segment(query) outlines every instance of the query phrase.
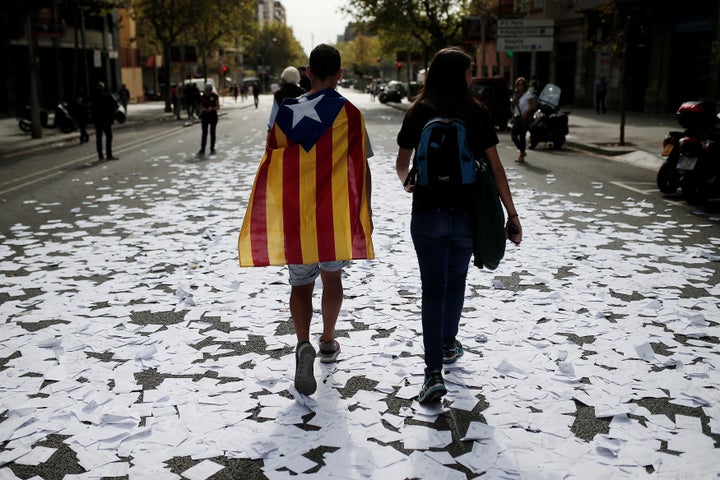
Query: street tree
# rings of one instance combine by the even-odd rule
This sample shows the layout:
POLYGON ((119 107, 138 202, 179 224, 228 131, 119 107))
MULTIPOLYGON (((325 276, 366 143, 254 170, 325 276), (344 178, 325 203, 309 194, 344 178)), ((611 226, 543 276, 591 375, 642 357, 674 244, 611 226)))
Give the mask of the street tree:
POLYGON ((620 115, 619 145, 625 145, 626 103, 626 89, 627 53, 629 48, 643 44, 646 40, 647 19, 653 7, 645 2, 629 0, 607 0, 606 2, 585 10, 584 12, 588 25, 588 34, 587 47, 597 52, 608 52, 618 69, 619 82, 618 87, 618 96, 620 115))
POLYGON ((349 70, 359 77, 368 76, 376 76, 378 68, 378 60, 383 54, 380 45, 379 39, 374 36, 370 36, 360 33, 350 42, 341 42, 336 46, 341 53, 344 68, 349 70))
POLYGON ((258 75, 262 78, 265 90, 269 87, 268 82, 271 75, 278 76, 281 71, 288 66, 298 66, 307 64, 307 58, 300 44, 294 36, 292 29, 286 25, 278 22, 270 25, 264 25, 250 41, 246 50, 246 57, 249 62, 256 62, 258 75))
POLYGON ((417 44, 418 51, 426 60, 439 49, 459 43, 463 18, 467 15, 471 0, 349 0, 347 6, 342 9, 358 21, 366 22, 370 28, 378 33, 386 50, 396 45, 404 45, 407 52, 408 38, 417 44))
POLYGON ((195 18, 195 27, 188 33, 189 41, 197 46, 201 60, 203 77, 207 78, 208 72, 208 57, 214 53, 223 50, 223 48, 235 46, 238 38, 245 39, 247 33, 253 29, 255 24, 253 12, 256 3, 252 0, 231 1, 223 0, 205 0, 199 18, 195 18))
POLYGON ((205 6, 205 1, 187 0, 133 0, 132 6, 134 15, 138 25, 138 31, 144 33, 149 42, 156 43, 163 53, 164 60, 162 67, 165 80, 163 88, 163 94, 166 112, 172 111, 170 92, 170 85, 171 67, 170 63, 172 47, 177 44, 182 34, 190 31, 198 26, 198 19, 202 17, 202 11, 205 6))

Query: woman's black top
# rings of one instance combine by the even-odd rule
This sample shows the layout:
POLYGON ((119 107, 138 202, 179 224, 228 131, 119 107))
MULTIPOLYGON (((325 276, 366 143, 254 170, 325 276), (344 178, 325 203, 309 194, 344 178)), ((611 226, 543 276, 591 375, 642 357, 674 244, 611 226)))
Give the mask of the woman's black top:
MULTIPOLYGON (((488 110, 479 104, 471 104, 467 113, 451 116, 455 118, 460 118, 465 124, 468 144, 476 159, 484 156, 484 150, 499 143, 495 128, 488 110)), ((397 143, 400 148, 411 150, 416 150, 419 143, 422 130, 426 123, 434 117, 451 117, 447 114, 440 113, 433 107, 425 103, 416 104, 406 115, 397 138, 397 143)), ((451 208, 465 206, 466 202, 463 189, 449 188, 442 190, 436 187, 431 191, 416 185, 413 194, 412 214, 442 208, 451 208)))

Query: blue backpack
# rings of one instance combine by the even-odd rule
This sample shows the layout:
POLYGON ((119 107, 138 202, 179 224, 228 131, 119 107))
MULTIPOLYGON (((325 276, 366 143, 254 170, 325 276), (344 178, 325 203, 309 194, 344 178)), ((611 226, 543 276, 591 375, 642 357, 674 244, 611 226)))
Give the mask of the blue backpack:
POLYGON ((458 187, 476 182, 479 165, 471 151, 467 142, 465 124, 461 119, 434 117, 425 124, 421 133, 420 141, 415 153, 412 170, 408 178, 408 183, 414 180, 416 185, 431 187, 458 187))

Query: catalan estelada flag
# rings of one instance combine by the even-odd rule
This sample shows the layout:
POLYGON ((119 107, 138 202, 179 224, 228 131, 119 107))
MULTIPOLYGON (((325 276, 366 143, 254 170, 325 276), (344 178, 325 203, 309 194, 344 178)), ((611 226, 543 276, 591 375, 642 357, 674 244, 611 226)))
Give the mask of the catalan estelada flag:
POLYGON ((265 153, 257 172, 238 242, 240 266, 259 266, 312 263, 326 261, 374 258, 369 201, 369 177, 367 161, 367 139, 363 116, 358 109, 333 89, 325 89, 311 95, 294 99, 286 99, 280 108, 269 135, 265 153))

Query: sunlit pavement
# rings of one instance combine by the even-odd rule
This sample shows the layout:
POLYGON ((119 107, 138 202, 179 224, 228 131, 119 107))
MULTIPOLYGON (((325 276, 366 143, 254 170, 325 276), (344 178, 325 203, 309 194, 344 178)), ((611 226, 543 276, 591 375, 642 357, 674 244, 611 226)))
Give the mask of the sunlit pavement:
MULTIPOLYGON (((680 225, 665 215, 663 204, 609 196, 600 182, 593 193, 615 205, 612 213, 579 194, 557 195, 521 187, 522 171, 508 170, 527 237, 520 248, 509 247, 501 267, 492 272, 471 268, 460 335, 466 354, 445 372, 448 393, 441 405, 421 406, 414 400, 423 377, 419 276, 409 231, 409 202, 394 173, 393 129, 372 138, 375 154, 372 160, 375 261, 355 261, 345 274, 345 300, 336 331, 342 350, 337 364, 316 364, 317 393, 308 398, 293 391, 295 337, 287 306, 289 290, 284 267, 241 269, 236 261, 236 242, 262 146, 225 145, 214 161, 193 163, 165 157, 153 160, 178 166, 174 178, 128 178, 126 188, 109 191, 99 182, 95 196, 77 205, 31 205, 48 220, 35 230, 19 223, 0 239, 1 359, 0 401, 5 412, 0 423, 2 478, 141 478, 396 479, 522 478, 526 479, 715 478, 720 472, 716 446, 720 413, 717 285, 711 283, 720 242, 716 223, 699 224, 708 232, 705 244, 674 242, 680 225), (628 227, 622 215, 649 219, 643 233, 628 227), (71 223, 52 220, 60 210, 74 213, 71 223), (701 292, 692 299, 683 295, 686 288, 701 292)), ((314 343, 320 329, 318 317, 313 324, 314 343)))

